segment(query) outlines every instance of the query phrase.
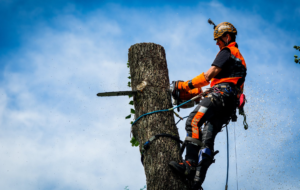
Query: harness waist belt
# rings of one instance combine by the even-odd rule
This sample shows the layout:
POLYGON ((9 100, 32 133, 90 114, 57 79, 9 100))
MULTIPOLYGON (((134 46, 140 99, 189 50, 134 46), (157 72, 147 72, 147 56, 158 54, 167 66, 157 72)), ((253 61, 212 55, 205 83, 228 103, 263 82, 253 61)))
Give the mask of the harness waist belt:
POLYGON ((220 83, 215 85, 212 87, 223 88, 227 88, 228 86, 236 88, 238 87, 232 83, 220 83))

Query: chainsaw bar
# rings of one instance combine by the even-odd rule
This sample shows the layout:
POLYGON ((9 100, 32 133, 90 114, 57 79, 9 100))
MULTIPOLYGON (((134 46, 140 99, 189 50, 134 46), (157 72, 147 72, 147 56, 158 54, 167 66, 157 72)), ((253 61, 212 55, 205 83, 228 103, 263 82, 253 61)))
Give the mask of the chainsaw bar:
POLYGON ((107 92, 99 93, 96 95, 100 97, 107 96, 121 96, 132 95, 136 95, 137 93, 137 91, 117 91, 115 92, 107 92))

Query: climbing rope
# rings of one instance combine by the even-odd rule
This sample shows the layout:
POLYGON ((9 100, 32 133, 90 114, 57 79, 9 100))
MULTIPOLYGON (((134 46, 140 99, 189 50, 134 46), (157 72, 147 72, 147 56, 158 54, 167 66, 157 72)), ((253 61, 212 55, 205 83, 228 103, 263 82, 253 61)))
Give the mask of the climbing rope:
POLYGON ((182 120, 190 116, 186 116, 181 119, 177 121, 179 122, 175 122, 177 123, 174 125, 176 125, 182 120))
MULTIPOLYGON (((147 113, 140 116, 131 124, 133 125, 141 118, 147 115, 149 115, 155 113, 170 111, 174 111, 174 109, 175 109, 182 106, 183 105, 198 98, 202 96, 202 94, 200 94, 183 103, 179 105, 172 108, 161 110, 159 110, 147 113)), ((176 116, 178 115, 180 117, 176 112, 174 112, 176 116)), ((182 120, 181 117, 180 119, 182 120)))
MULTIPOLYGON (((226 181, 225 190, 229 189, 228 188, 228 184, 229 168, 229 147, 228 132, 228 122, 225 127, 226 127, 227 144, 227 172, 226 181)), ((236 172, 237 186, 237 190, 238 188, 238 177, 237 162, 237 158, 236 143, 235 125, 234 123, 234 136, 235 150, 236 166, 236 172)))
POLYGON ((234 139, 235 147, 235 151, 236 165, 236 172, 237 186, 237 190, 238 190, 238 176, 237 163, 237 156, 236 145, 236 141, 235 128, 235 123, 234 125, 234 139))
POLYGON ((228 126, 227 128, 228 124, 226 124, 226 129, 227 143, 227 172, 226 181, 225 190, 229 189, 228 188, 228 181, 229 167, 229 148, 228 133, 228 126))

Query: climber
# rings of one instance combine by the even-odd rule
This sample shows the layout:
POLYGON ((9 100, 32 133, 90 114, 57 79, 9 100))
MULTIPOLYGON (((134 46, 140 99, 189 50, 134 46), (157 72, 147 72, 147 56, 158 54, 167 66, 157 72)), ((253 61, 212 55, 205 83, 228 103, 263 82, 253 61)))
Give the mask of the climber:
POLYGON ((230 119, 236 118, 236 109, 239 97, 243 92, 244 83, 247 69, 245 61, 239 50, 236 41, 237 30, 230 22, 223 22, 216 26, 213 22, 209 20, 214 26, 214 39, 220 50, 208 71, 197 76, 191 80, 184 82, 180 81, 176 81, 178 90, 188 91, 195 88, 200 88, 210 84, 211 87, 209 93, 204 97, 196 108, 189 116, 186 122, 186 126, 187 136, 185 140, 186 146, 186 153, 184 163, 178 163, 174 161, 170 161, 169 165, 174 172, 192 181, 193 189, 197 190, 202 188, 201 186, 205 178, 207 170, 214 161, 214 141, 217 133, 221 131, 223 125, 228 123, 230 119), (200 128, 204 124, 203 130, 200 128))

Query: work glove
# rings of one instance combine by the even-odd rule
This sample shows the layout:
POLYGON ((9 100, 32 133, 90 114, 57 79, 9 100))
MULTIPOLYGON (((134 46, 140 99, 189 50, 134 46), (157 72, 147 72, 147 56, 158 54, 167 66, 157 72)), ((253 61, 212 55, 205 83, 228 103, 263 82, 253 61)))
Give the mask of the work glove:
POLYGON ((174 90, 173 88, 172 94, 174 94, 176 90, 180 90, 181 92, 186 91, 184 92, 185 94, 189 93, 188 94, 196 96, 197 95, 203 92, 201 88, 195 88, 187 90, 186 90, 183 88, 181 87, 183 86, 185 82, 180 80, 172 82, 176 84, 174 84, 174 90))
MULTIPOLYGON (((177 100, 178 98, 182 101, 186 101, 198 95, 203 92, 201 88, 196 88, 187 91, 179 87, 185 82, 181 81, 173 81, 174 88, 173 89, 172 94, 173 98, 177 100), (180 90, 180 94, 179 92, 180 90)), ((195 100, 197 104, 200 100, 200 98, 195 100)))
POLYGON ((176 84, 177 89, 182 90, 184 90, 188 92, 188 91, 193 89, 196 88, 200 88, 209 84, 209 83, 205 78, 204 73, 201 73, 201 74, 197 76, 191 80, 185 81, 186 82, 181 81, 177 81, 177 86, 176 84))

